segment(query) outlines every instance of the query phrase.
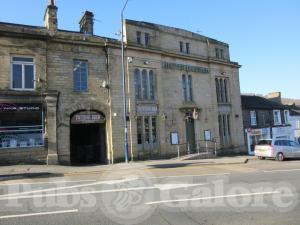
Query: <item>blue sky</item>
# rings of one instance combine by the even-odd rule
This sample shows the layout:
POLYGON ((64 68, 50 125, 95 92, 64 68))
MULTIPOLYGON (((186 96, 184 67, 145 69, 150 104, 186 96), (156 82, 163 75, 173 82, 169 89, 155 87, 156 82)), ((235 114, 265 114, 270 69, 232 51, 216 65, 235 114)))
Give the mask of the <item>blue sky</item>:
MULTIPOLYGON (((250 93, 266 94, 273 91, 281 91, 284 97, 295 98, 300 98, 300 44, 300 0, 294 0, 211 0, 207 1, 197 0, 130 0, 125 12, 125 18, 152 22, 182 28, 208 36, 230 44, 231 60, 239 62, 242 66, 240 73, 241 92, 250 93)), ((114 38, 120 27, 120 12, 124 3, 124 0, 55 0, 58 7, 58 21, 60 29, 79 30, 78 22, 83 11, 88 10, 95 13, 95 34, 114 38)), ((45 8, 48 0, 10 0, 1 2, 0 15, 0 21, 23 24, 43 26, 43 17, 45 8)))

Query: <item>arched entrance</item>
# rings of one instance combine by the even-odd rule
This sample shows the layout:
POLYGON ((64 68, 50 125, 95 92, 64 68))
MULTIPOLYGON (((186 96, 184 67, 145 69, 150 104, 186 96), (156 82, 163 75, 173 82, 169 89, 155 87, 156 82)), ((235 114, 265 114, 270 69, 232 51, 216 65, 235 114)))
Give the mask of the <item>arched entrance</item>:
POLYGON ((102 163, 107 163, 106 148, 106 136, 105 117, 102 113, 95 111, 80 111, 71 115, 70 122, 70 148, 71 164, 81 164, 102 163))

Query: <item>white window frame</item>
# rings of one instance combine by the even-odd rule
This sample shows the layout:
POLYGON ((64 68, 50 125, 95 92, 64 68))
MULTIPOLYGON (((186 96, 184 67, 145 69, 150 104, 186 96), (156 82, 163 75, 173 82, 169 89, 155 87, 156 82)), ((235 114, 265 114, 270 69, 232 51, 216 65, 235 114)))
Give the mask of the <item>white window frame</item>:
POLYGON ((281 125, 282 124, 281 119, 281 114, 280 110, 273 110, 273 113, 274 125, 281 125), (276 112, 278 116, 277 117, 277 121, 276 118, 276 112))
POLYGON ((12 90, 25 91, 34 91, 36 88, 36 81, 35 83, 36 78, 36 74, 35 59, 33 56, 15 55, 11 55, 11 62, 10 69, 11 67, 10 78, 11 82, 10 83, 10 87, 12 90), (14 88, 13 85, 13 65, 16 64, 22 65, 22 88, 14 88), (25 88, 25 65, 32 65, 33 67, 33 88, 25 88), (14 57, 27 58, 33 59, 33 62, 17 61, 13 61, 13 59, 14 57))
POLYGON ((250 111, 250 116, 251 126, 257 126, 257 118, 256 111, 250 111))
POLYGON ((288 110, 284 110, 284 114, 285 124, 290 124, 290 111, 288 110))

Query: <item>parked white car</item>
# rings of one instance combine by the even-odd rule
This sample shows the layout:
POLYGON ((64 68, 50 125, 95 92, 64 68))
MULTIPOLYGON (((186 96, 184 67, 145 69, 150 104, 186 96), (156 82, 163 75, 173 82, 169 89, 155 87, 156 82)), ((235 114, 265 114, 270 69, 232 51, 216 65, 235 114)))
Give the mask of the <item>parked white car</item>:
POLYGON ((255 156, 256 156, 260 159, 270 158, 274 158, 279 161, 282 161, 287 158, 300 158, 300 145, 294 141, 285 139, 274 139, 276 140, 268 139, 261 139, 255 147, 255 156))

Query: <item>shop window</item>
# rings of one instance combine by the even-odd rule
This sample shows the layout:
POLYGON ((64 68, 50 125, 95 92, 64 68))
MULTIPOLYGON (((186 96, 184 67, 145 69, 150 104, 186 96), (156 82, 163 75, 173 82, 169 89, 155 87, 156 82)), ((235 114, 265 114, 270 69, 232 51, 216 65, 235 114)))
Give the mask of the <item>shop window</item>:
POLYGON ((87 92, 88 90, 88 65, 87 61, 79 60, 74 60, 74 67, 73 71, 74 83, 74 90, 80 92, 87 92))
POLYGON ((12 80, 11 85, 12 89, 21 90, 34 90, 35 88, 34 62, 34 58, 28 57, 12 57, 12 62, 11 69, 12 67, 11 82, 12 80))
POLYGON ((0 104, 0 149, 15 148, 37 147, 44 145, 43 132, 44 134, 44 115, 42 107, 42 104, 32 104, 9 103, 5 104, 0 104))

